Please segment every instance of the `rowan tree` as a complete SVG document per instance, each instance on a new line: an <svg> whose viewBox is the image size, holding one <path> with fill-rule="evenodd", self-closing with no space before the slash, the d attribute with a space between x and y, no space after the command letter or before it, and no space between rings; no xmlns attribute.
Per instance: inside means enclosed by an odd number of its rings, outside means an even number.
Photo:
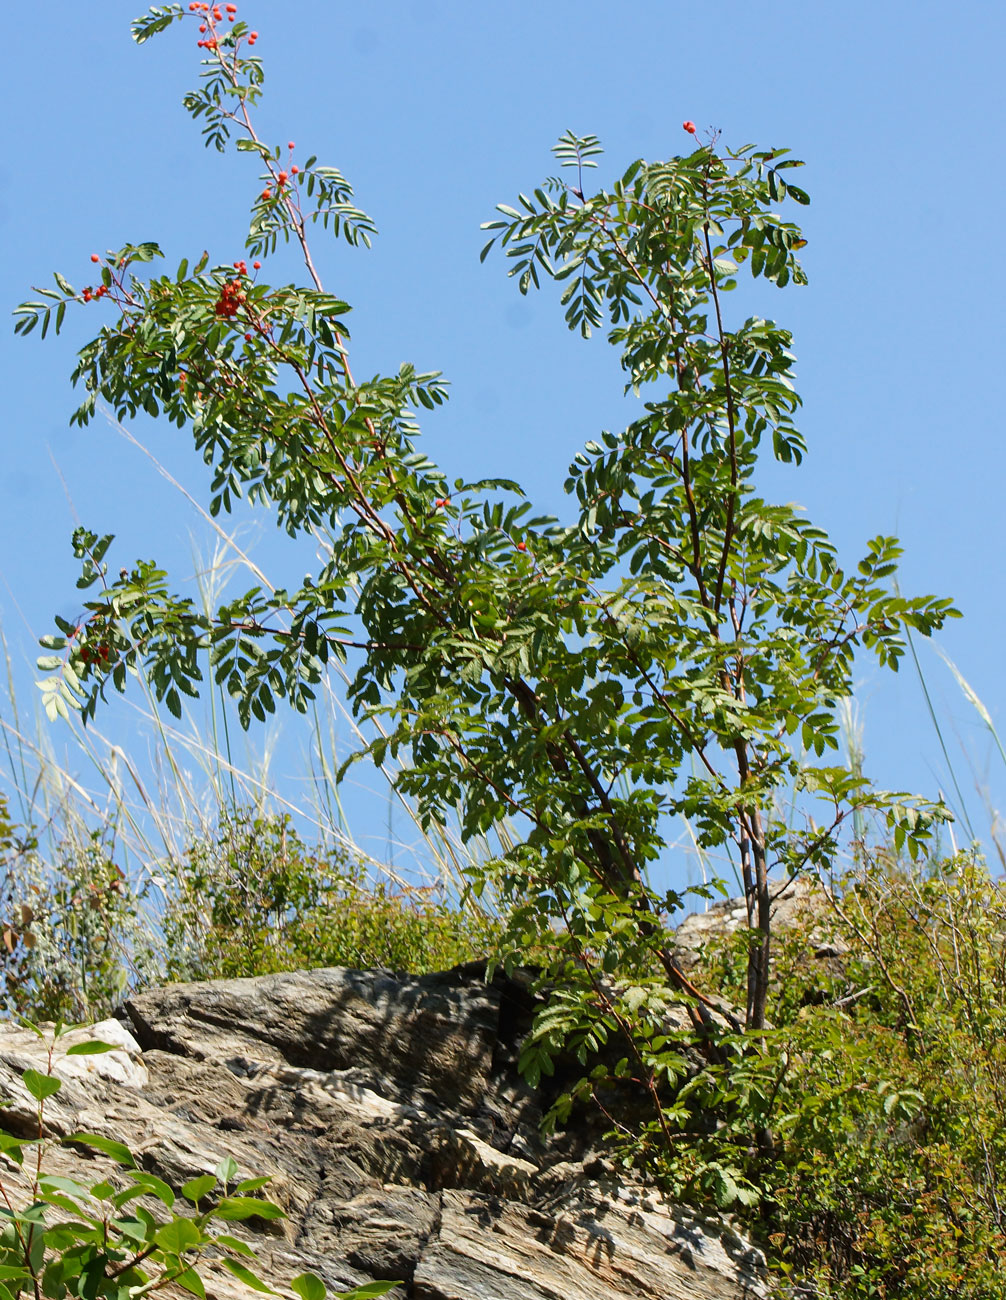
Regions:
<svg viewBox="0 0 1006 1300"><path fill-rule="evenodd" d="M733 854L745 886L749 924L746 1008L725 1021L756 1035L764 1028L771 950L771 881L828 865L851 814L878 813L897 845L916 855L940 807L877 790L838 759L836 707L851 695L857 652L897 669L908 629L927 637L955 612L947 599L902 597L893 585L899 544L881 535L846 568L825 534L794 507L764 500L756 487L760 460L803 461L791 334L768 317L730 313L731 292L747 273L769 294L807 282L797 254L806 240L783 210L809 202L794 177L801 164L783 149L729 148L684 122L684 152L658 162L634 161L606 188L587 184L602 150L595 137L564 134L555 147L557 174L496 212L482 257L504 255L521 294L555 281L568 327L586 337L605 328L637 406L625 429L601 432L576 455L565 484L569 508L561 519L538 516L516 482L452 480L418 449L418 416L447 399L442 377L410 367L360 382L351 369L345 302L321 283L309 242L317 230L366 246L374 229L339 170L258 135L254 114L264 87L254 32L230 5L158 5L132 26L138 44L186 20L200 30L201 82L183 101L211 147L241 149L259 169L242 253L227 265L183 261L174 273L156 272L160 247L140 241L100 255L96 284L78 291L62 276L19 309L18 332L59 330L68 307L105 313L72 373L84 396L71 421L84 427L103 402L123 421L142 411L186 429L207 468L210 512L227 514L242 497L268 509L291 537L326 545L322 562L297 590L255 587L205 612L152 561L111 562L113 537L81 527L73 535L86 614L45 639L45 704L52 718L78 709L87 723L108 694L141 672L174 715L205 685L204 664L234 700L243 726L266 719L280 699L305 712L333 661L351 669L350 703L360 717L382 725L363 754L397 761L397 785L425 825L457 823L467 840L507 824L506 848L470 868L473 890L490 883L511 903L510 960L548 938L554 995L524 1056L535 1077L563 1044L586 1057L610 1032L626 1031L630 1067L654 1094L665 1063L659 1025L669 997L683 998L710 1052L722 1022L677 965L666 922L683 897L650 884L652 867L666 862L671 819L687 816L702 847ZM270 285L264 267L282 241L301 250L305 283Z"/></svg>

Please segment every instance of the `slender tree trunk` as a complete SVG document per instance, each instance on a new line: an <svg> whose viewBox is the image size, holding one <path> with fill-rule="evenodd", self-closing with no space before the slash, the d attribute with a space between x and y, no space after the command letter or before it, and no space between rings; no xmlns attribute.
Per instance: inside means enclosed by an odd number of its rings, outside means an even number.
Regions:
<svg viewBox="0 0 1006 1300"><path fill-rule="evenodd" d="M771 899L762 818L758 809L752 808L742 812L743 825L741 855L749 938L747 982L746 1028L757 1031L764 1029L771 960Z"/></svg>
<svg viewBox="0 0 1006 1300"><path fill-rule="evenodd" d="M763 830L760 812L752 809L751 818L753 834L751 847L754 869L754 907L749 909L755 913L757 936L752 935L749 963L747 1029L758 1031L764 1029L771 960L771 901Z"/></svg>

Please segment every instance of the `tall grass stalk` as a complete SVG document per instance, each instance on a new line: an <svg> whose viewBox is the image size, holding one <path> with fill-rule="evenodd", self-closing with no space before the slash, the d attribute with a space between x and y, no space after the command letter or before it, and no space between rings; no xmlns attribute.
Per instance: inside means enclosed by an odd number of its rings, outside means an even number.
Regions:
<svg viewBox="0 0 1006 1300"><path fill-rule="evenodd" d="M957 776L954 763L951 759L940 722L934 706L926 677L910 630L906 629L907 641L926 704L929 717L954 788L957 802L956 809L968 833L969 838L973 843L977 838Z"/></svg>
<svg viewBox="0 0 1006 1300"><path fill-rule="evenodd" d="M937 651L951 672L964 697L977 714L989 735L1006 769L1006 749L989 710L955 663L938 645ZM989 836L1002 866L1006 871L1006 842L1002 815L995 806L987 786L981 781L973 758L968 753L968 761L975 787L984 804L989 821Z"/></svg>

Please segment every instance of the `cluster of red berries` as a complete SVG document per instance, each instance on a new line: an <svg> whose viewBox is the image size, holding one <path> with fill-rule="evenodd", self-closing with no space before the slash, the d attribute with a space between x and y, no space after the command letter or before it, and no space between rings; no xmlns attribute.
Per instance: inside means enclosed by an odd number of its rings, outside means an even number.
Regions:
<svg viewBox="0 0 1006 1300"><path fill-rule="evenodd" d="M687 120L682 123L682 128L687 132L694 135L697 129L695 124L692 120Z"/></svg>
<svg viewBox="0 0 1006 1300"><path fill-rule="evenodd" d="M219 4L201 3L194 0L188 7L190 12L201 13L211 16L214 22L219 22L223 20L223 11L226 11L228 21L233 22L236 16L237 4L228 3L221 7ZM204 23L200 28L201 32L207 30Z"/></svg>
<svg viewBox="0 0 1006 1300"><path fill-rule="evenodd" d="M441 508L446 506L450 504L450 498L436 498L434 504L436 508Z"/></svg>
<svg viewBox="0 0 1006 1300"><path fill-rule="evenodd" d="M278 191L284 190L289 180L290 174L296 175L299 171L298 166L293 166L289 173L285 170L279 171L276 177ZM267 185L260 195L260 200L264 202L271 201L273 194L271 187Z"/></svg>
<svg viewBox="0 0 1006 1300"><path fill-rule="evenodd" d="M246 295L243 290L241 279L237 278L225 282L221 288L220 297L215 305L215 314L221 319L230 319L237 315L241 307L246 302Z"/></svg>
<svg viewBox="0 0 1006 1300"><path fill-rule="evenodd" d="M242 277L248 277L248 267L246 261L242 259L233 261L233 266L238 274L238 278L224 282L221 288L220 298L215 305L215 312L218 317L230 319L236 315L246 300L247 296L243 290ZM262 268L260 260L255 260L252 265L254 272Z"/></svg>
<svg viewBox="0 0 1006 1300"><path fill-rule="evenodd" d="M111 651L109 645L104 642L100 642L92 652L87 646L81 647L80 656L84 664L100 663L106 666L111 662Z"/></svg>
<svg viewBox="0 0 1006 1300"><path fill-rule="evenodd" d="M85 303L102 298L108 293L108 288L105 284L101 284L94 289L90 287L84 288L82 292L82 298ZM100 256L95 253L90 256L91 262L96 264L100 262Z"/></svg>
<svg viewBox="0 0 1006 1300"><path fill-rule="evenodd" d="M288 164L289 170L280 170L276 175L277 188L281 191L288 185L291 176L297 176L301 169L295 164ZM268 184L260 196L260 201L267 202L271 200L273 196L272 189ZM296 147L294 141L288 141L288 150L292 153Z"/></svg>
<svg viewBox="0 0 1006 1300"><path fill-rule="evenodd" d="M198 47L215 51L218 47L218 41L215 32L215 24L223 21L225 11L227 21L234 23L237 11L237 4L230 3L223 5L206 3L199 0L192 0L188 7L191 13L206 15L206 20L199 25L200 34L211 33L197 42ZM258 31L253 31L248 34L248 45L253 47L258 38Z"/></svg>

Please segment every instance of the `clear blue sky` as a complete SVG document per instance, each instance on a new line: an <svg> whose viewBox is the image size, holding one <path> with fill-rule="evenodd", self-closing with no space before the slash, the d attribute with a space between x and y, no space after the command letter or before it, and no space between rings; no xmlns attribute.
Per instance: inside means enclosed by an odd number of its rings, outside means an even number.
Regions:
<svg viewBox="0 0 1006 1300"><path fill-rule="evenodd" d="M904 541L903 590L953 595L965 615L940 640L1000 723L1004 717L1002 557L1006 460L998 387L1004 338L1002 49L1006 47L1006 7L974 0L790 5L643 0L624 9L590 0L479 6L438 0L390 0L366 7L334 0L243 0L240 14L258 28L268 78L262 132L340 166L382 232L371 254L332 245L320 255L327 286L353 303L353 362L358 376L394 369L403 359L446 373L453 400L425 423L427 451L452 474L516 476L545 508L561 508L561 480L572 454L600 428L627 422L614 355L600 338L587 345L566 333L553 292L523 301L497 259L479 266L480 221L554 169L549 147L563 129L600 135L612 168L682 150L682 119L721 129L726 142L787 146L809 163L800 180L814 200L805 216L809 289L760 292L759 309L794 329L810 457L801 471L767 473L766 492L804 505L853 562L871 534L895 531ZM0 178L2 300L12 307L57 267L79 286L89 281L91 251L154 238L175 258L208 249L214 261L240 257L244 215L256 188L251 160L206 153L179 102L198 72L193 30L185 26L137 50L127 34L133 0L53 0L9 7L5 15L8 164ZM68 538L75 519L119 535L117 557L154 556L182 578L192 572L191 537L207 533L144 459L100 419L84 432L68 429L72 355L95 318L82 308L60 340L7 340L3 347L4 472L0 480L0 613L15 656L19 697L30 702L34 637L77 608ZM864 662L861 692L868 771L880 785L932 793L949 783L911 666L896 679ZM955 728L998 805L1006 807L1006 775L940 659L926 646L922 656L953 745ZM137 425L134 432L204 501L204 480L187 440L176 429ZM263 520L255 554L273 572L301 562L281 549ZM379 846L381 815L362 799L353 828ZM299 766L295 718L288 718L276 773ZM132 714L117 702L103 721L128 745Z"/></svg>

